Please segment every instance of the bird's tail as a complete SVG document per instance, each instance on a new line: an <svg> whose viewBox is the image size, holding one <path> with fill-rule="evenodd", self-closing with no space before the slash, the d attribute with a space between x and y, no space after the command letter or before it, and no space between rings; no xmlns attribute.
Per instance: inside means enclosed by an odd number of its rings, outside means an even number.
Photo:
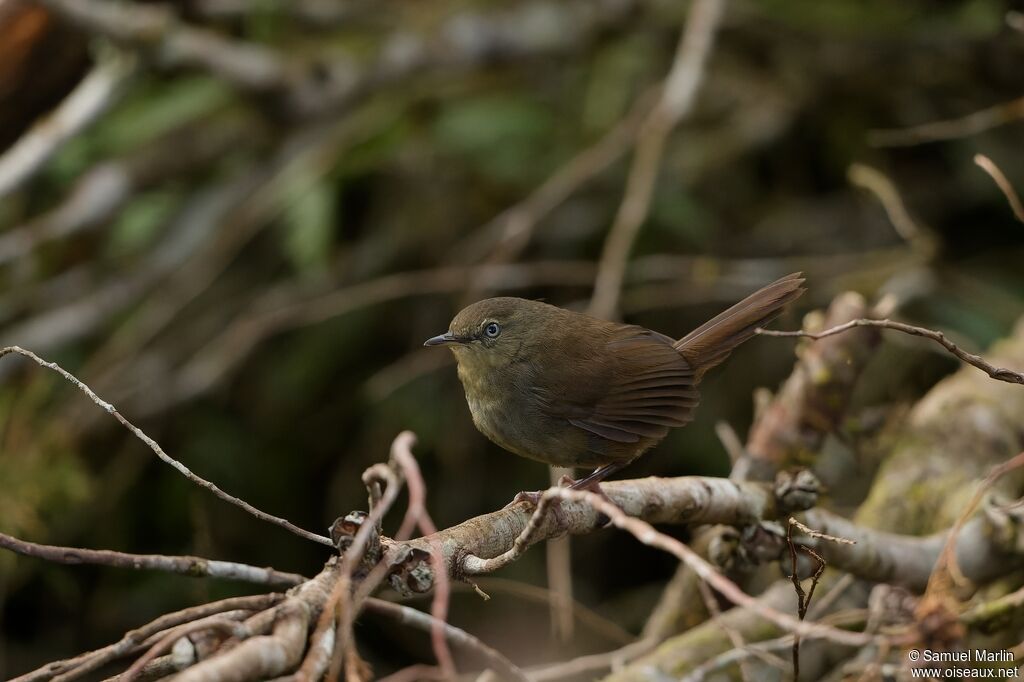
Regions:
<svg viewBox="0 0 1024 682"><path fill-rule="evenodd" d="M679 340L674 345L681 355L694 367L697 377L726 359L733 349L754 335L756 329L765 325L779 315L785 305L799 297L804 291L802 273L793 273L764 287L728 309Z"/></svg>

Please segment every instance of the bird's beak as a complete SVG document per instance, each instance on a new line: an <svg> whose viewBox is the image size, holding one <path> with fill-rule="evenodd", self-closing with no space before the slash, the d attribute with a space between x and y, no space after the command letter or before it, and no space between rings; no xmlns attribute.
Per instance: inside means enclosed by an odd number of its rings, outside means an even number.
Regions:
<svg viewBox="0 0 1024 682"><path fill-rule="evenodd" d="M444 345L456 343L466 343L466 341L453 335L449 332L433 337L424 342L423 346L431 346Z"/></svg>

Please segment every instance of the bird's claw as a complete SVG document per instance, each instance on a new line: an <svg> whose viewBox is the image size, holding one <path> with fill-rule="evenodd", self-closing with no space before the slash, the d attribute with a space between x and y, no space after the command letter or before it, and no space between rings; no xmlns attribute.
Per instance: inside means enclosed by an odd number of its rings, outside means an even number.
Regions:
<svg viewBox="0 0 1024 682"><path fill-rule="evenodd" d="M512 505L521 502L528 502L531 506L535 507L539 506L540 501L544 491L520 491L508 505Z"/></svg>

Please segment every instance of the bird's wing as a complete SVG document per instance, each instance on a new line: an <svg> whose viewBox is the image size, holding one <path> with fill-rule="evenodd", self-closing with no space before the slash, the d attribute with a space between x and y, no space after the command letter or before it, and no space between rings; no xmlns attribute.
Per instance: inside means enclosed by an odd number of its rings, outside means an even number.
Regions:
<svg viewBox="0 0 1024 682"><path fill-rule="evenodd" d="M664 437L670 428L682 426L689 422L699 399L692 367L672 346L673 339L640 327L616 325L603 347L596 355L595 369L603 376L587 390L585 386L577 386L571 397L543 390L543 398L551 412L563 416L572 424L606 440L623 443L636 443L642 438L660 439Z"/></svg>

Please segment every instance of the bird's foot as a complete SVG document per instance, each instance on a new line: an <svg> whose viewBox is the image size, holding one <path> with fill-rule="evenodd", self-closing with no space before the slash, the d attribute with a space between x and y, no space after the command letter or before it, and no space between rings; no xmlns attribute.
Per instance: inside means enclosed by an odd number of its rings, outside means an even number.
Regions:
<svg viewBox="0 0 1024 682"><path fill-rule="evenodd" d="M546 491L522 491L516 495L512 502L507 507L522 502L526 502L533 508L534 514L539 507L541 499ZM552 499L547 508L548 514L553 518L556 525L562 527L566 525L566 518L563 511L561 499Z"/></svg>
<svg viewBox="0 0 1024 682"><path fill-rule="evenodd" d="M513 500L509 503L509 506L522 502L528 502L531 506L536 507L539 505L541 497L545 491L522 491L517 493Z"/></svg>

